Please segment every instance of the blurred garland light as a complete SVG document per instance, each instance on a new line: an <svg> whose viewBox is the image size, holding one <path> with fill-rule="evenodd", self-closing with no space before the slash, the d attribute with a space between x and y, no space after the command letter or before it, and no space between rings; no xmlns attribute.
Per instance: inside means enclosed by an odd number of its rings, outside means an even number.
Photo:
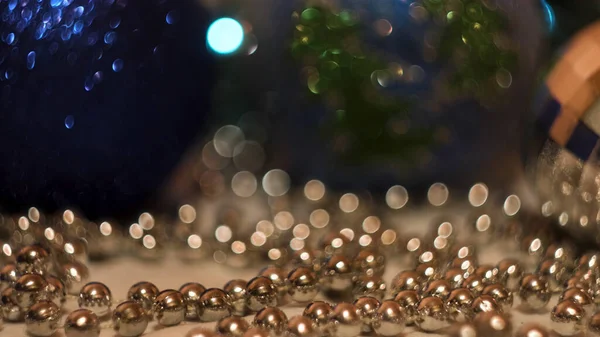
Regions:
<svg viewBox="0 0 600 337"><path fill-rule="evenodd" d="M208 29L207 34L207 43L210 49L216 53L225 55L227 54L231 54L238 50L242 44L244 39L244 30L241 24L234 19L225 17L226 18L221 18L213 22Z"/></svg>

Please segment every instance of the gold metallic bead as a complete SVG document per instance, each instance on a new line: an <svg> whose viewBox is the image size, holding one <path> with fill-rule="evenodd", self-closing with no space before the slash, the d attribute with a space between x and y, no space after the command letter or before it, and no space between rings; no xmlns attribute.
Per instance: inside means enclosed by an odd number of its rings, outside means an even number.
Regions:
<svg viewBox="0 0 600 337"><path fill-rule="evenodd" d="M470 290L466 288L458 288L451 291L446 302L446 306L450 316L454 321L461 322L465 322L469 321L473 318L475 314L472 306L474 299L474 297Z"/></svg>
<svg viewBox="0 0 600 337"><path fill-rule="evenodd" d="M543 326L539 324L535 323L526 323L516 330L515 337L549 337L551 336L547 329Z"/></svg>
<svg viewBox="0 0 600 337"><path fill-rule="evenodd" d="M411 324L415 322L417 318L417 309L421 298L420 294L416 291L412 290L405 290L400 292L396 295L394 299L406 312L407 324Z"/></svg>
<svg viewBox="0 0 600 337"><path fill-rule="evenodd" d="M256 313L253 322L254 326L269 331L272 336L279 336L283 334L286 330L288 321L286 316L284 312L280 309L276 307L264 307Z"/></svg>
<svg viewBox="0 0 600 337"><path fill-rule="evenodd" d="M146 329L149 321L149 318L146 312L139 303L132 301L126 301L121 303L113 310L112 319L114 329L120 337L132 337L141 336Z"/></svg>
<svg viewBox="0 0 600 337"><path fill-rule="evenodd" d="M330 304L322 301L314 301L306 306L303 312L303 316L307 317L314 323L317 330L321 336L328 335L333 327L333 323L331 319L333 313L333 309Z"/></svg>
<svg viewBox="0 0 600 337"><path fill-rule="evenodd" d="M488 265L480 265L475 269L474 273L477 275L481 276L484 283L485 284L492 284L497 282L498 280L499 271L497 267L496 266Z"/></svg>
<svg viewBox="0 0 600 337"><path fill-rule="evenodd" d="M185 319L186 307L186 303L183 295L178 291L171 289L167 289L162 291L156 296L153 307L153 311L159 324L166 326L172 326L177 325Z"/></svg>
<svg viewBox="0 0 600 337"><path fill-rule="evenodd" d="M237 315L242 316L246 314L246 300L247 292L246 287L248 282L245 280L239 279L235 279L229 281L224 285L223 290L227 293L230 298L233 308L233 312Z"/></svg>
<svg viewBox="0 0 600 337"><path fill-rule="evenodd" d="M198 303L202 294L207 289L199 283L194 282L190 282L182 285L179 289L179 291L183 296L185 304L185 318L191 320L198 319Z"/></svg>
<svg viewBox="0 0 600 337"><path fill-rule="evenodd" d="M382 302L380 307L378 308L374 322L372 322L373 328L378 335L386 337L398 336L404 330L409 318L406 311L398 302L391 300L387 300Z"/></svg>
<svg viewBox="0 0 600 337"><path fill-rule="evenodd" d="M25 322L27 333L36 337L48 337L52 335L57 331L60 318L60 309L54 302L42 300L29 307L25 314Z"/></svg>
<svg viewBox="0 0 600 337"><path fill-rule="evenodd" d="M89 271L86 265L76 261L70 261L61 265L60 270L60 277L63 281L67 289L68 294L74 295L78 295L80 291L82 286L88 282L89 278Z"/></svg>
<svg viewBox="0 0 600 337"><path fill-rule="evenodd" d="M500 282L504 284L509 291L515 291L519 289L520 284L520 280L523 274L523 269L521 265L518 260L512 259L504 259L498 263L498 274Z"/></svg>
<svg viewBox="0 0 600 337"><path fill-rule="evenodd" d="M585 290L578 288L571 288L566 290L561 294L559 298L559 302L563 301L568 300L572 301L582 306L582 307L588 314L592 314L595 308L595 304L591 297Z"/></svg>
<svg viewBox="0 0 600 337"><path fill-rule="evenodd" d="M134 301L140 305L146 312L148 316L152 317L152 308L157 295L160 291L154 284L150 282L143 281L135 284L129 288L127 295L128 300Z"/></svg>
<svg viewBox="0 0 600 337"><path fill-rule="evenodd" d="M415 271L411 270L407 270L399 273L393 278L391 285L392 292L395 294L405 290L410 290L421 291L421 284L420 275Z"/></svg>
<svg viewBox="0 0 600 337"><path fill-rule="evenodd" d="M276 306L278 303L278 294L276 286L273 283L271 279L263 276L258 276L249 281L246 287L247 292L246 305L249 310L256 311L268 306Z"/></svg>
<svg viewBox="0 0 600 337"><path fill-rule="evenodd" d="M242 317L233 315L226 317L222 318L217 322L216 329L217 332L223 335L231 337L239 337L243 336L246 331L250 328L250 324Z"/></svg>
<svg viewBox="0 0 600 337"><path fill-rule="evenodd" d="M592 286L590 281L583 280L580 277L574 276L570 278L565 282L564 289L577 288L581 289L589 294L592 294Z"/></svg>
<svg viewBox="0 0 600 337"><path fill-rule="evenodd" d="M362 332L371 332L373 323L377 312L380 306L380 301L373 297L367 297L361 297L357 299L353 303L356 307L363 323Z"/></svg>
<svg viewBox="0 0 600 337"><path fill-rule="evenodd" d="M85 309L77 309L69 314L66 318L64 325L64 328L66 337L98 337L100 334L100 321L95 313L89 310Z"/></svg>
<svg viewBox="0 0 600 337"><path fill-rule="evenodd" d="M588 252L580 257L577 261L577 269L586 271L587 270L593 270L597 276L600 271L600 252Z"/></svg>
<svg viewBox="0 0 600 337"><path fill-rule="evenodd" d="M18 270L15 263L6 263L0 270L0 290L3 290L14 285L21 274Z"/></svg>
<svg viewBox="0 0 600 337"><path fill-rule="evenodd" d="M491 284L485 287L482 293L484 295L489 295L493 297L497 304L501 307L502 311L508 313L513 305L513 296L512 292L508 291L502 284L497 283Z"/></svg>
<svg viewBox="0 0 600 337"><path fill-rule="evenodd" d="M474 296L479 296L485 287L485 283L484 285L483 278L479 275L472 275L468 277L467 277L463 283L462 287L470 290Z"/></svg>
<svg viewBox="0 0 600 337"><path fill-rule="evenodd" d="M440 278L440 268L437 263L431 262L421 263L415 268L415 272L419 275L419 279L424 282L428 282Z"/></svg>
<svg viewBox="0 0 600 337"><path fill-rule="evenodd" d="M110 314L110 310L112 305L112 295L110 289L105 285L99 282L90 282L81 288L78 299L78 304L80 308L91 310L100 317Z"/></svg>
<svg viewBox="0 0 600 337"><path fill-rule="evenodd" d="M46 299L52 301L60 307L65 303L66 299L66 288L63 282L59 278L50 275L45 278L47 282Z"/></svg>
<svg viewBox="0 0 600 337"><path fill-rule="evenodd" d="M28 308L40 300L46 295L47 283L43 276L36 274L25 274L18 278L14 286L13 298L12 299L18 306L24 309Z"/></svg>
<svg viewBox="0 0 600 337"><path fill-rule="evenodd" d="M33 273L43 275L47 273L49 267L50 261L49 254L47 250L42 247L38 245L30 245L22 248L16 255L16 264L19 272L23 274L28 273Z"/></svg>
<svg viewBox="0 0 600 337"><path fill-rule="evenodd" d="M444 274L443 279L447 281L453 289L458 288L460 288L465 279L465 273L462 269L458 268L449 268Z"/></svg>
<svg viewBox="0 0 600 337"><path fill-rule="evenodd" d="M352 266L353 270L359 273L371 276L383 276L385 269L385 256L378 251L374 249L362 249L356 256L353 261Z"/></svg>
<svg viewBox="0 0 600 337"><path fill-rule="evenodd" d="M474 273L475 269L478 264L477 259L475 256L466 256L468 257L458 258L454 258L451 262L449 267L452 268L457 268L463 270L465 273L465 277Z"/></svg>
<svg viewBox="0 0 600 337"><path fill-rule="evenodd" d="M351 261L343 255L339 254L330 257L326 262L321 280L323 288L327 292L332 292L343 293L351 291L353 286L352 279L354 275L351 268Z"/></svg>
<svg viewBox="0 0 600 337"><path fill-rule="evenodd" d="M332 318L334 325L335 336L340 337L354 337L360 335L362 328L362 321L359 314L356 306L350 303L342 302L335 305L333 309Z"/></svg>
<svg viewBox="0 0 600 337"><path fill-rule="evenodd" d="M318 336L318 333L314 327L312 321L308 317L302 316L295 316L290 318L288 322L287 333L289 337L314 337Z"/></svg>
<svg viewBox="0 0 600 337"><path fill-rule="evenodd" d="M535 311L540 310L546 306L550 300L551 294L548 288L548 283L546 279L534 274L525 274L520 281L520 288L518 293L522 303L524 310Z"/></svg>
<svg viewBox="0 0 600 337"><path fill-rule="evenodd" d="M568 266L572 267L575 261L575 249L571 245L564 243L552 243L547 247L544 255L544 259L550 259L559 260Z"/></svg>
<svg viewBox="0 0 600 337"><path fill-rule="evenodd" d="M548 280L549 291L556 293L561 292L563 289L564 283L568 280L569 276L569 272L564 263L559 260L549 259L541 262L538 266L536 273L544 277Z"/></svg>
<svg viewBox="0 0 600 337"><path fill-rule="evenodd" d="M269 332L269 331L266 330L261 328L256 327L252 327L244 333L243 337L269 337L271 336ZM197 336L200 337L202 336ZM210 336L205 336L208 337Z"/></svg>
<svg viewBox="0 0 600 337"><path fill-rule="evenodd" d="M355 298L366 296L371 296L381 300L385 297L387 288L385 283L381 276L376 276L360 275L353 280L354 284L353 293Z"/></svg>
<svg viewBox="0 0 600 337"><path fill-rule="evenodd" d="M18 322L22 320L24 314L24 310L17 305L13 299L15 295L14 294L15 290L11 287L3 290L0 296L0 311L1 309L3 319L10 322Z"/></svg>
<svg viewBox="0 0 600 337"><path fill-rule="evenodd" d="M200 320L207 322L216 321L222 318L230 315L233 310L230 298L223 290L216 288L210 288L203 293L200 298L198 311Z"/></svg>
<svg viewBox="0 0 600 337"><path fill-rule="evenodd" d="M512 323L509 316L505 314L493 311L488 312L482 312L476 315L473 322L475 326L478 333L477 336L496 337L511 337L513 328Z"/></svg>
<svg viewBox="0 0 600 337"><path fill-rule="evenodd" d="M447 281L443 280L434 280L427 284L427 285L423 291L423 297L428 297L433 296L441 298L444 301L446 301L449 295L452 290L451 285Z"/></svg>
<svg viewBox="0 0 600 337"><path fill-rule="evenodd" d="M449 314L442 300L437 297L426 297L421 300L417 309L418 315L417 325L418 325L420 329L426 332L431 332L438 331L449 326L450 326L450 319Z"/></svg>
<svg viewBox="0 0 600 337"><path fill-rule="evenodd" d="M301 303L309 302L318 294L319 286L317 277L314 271L307 267L298 267L289 272L287 277L290 284L289 293L294 301Z"/></svg>
<svg viewBox="0 0 600 337"><path fill-rule="evenodd" d="M550 316L552 329L556 332L563 336L572 336L584 330L586 313L582 306L570 300L566 300L558 303L553 309Z"/></svg>
<svg viewBox="0 0 600 337"><path fill-rule="evenodd" d="M499 304L495 301L493 297L489 295L480 295L473 300L471 307L476 315L482 312L502 312L502 309Z"/></svg>
<svg viewBox="0 0 600 337"><path fill-rule="evenodd" d="M185 337L222 337L222 335L215 331L207 329L208 328L202 327L197 327L192 329L186 333ZM258 336L251 336L254 337L260 337ZM264 336L259 336L262 337L266 337Z"/></svg>
<svg viewBox="0 0 600 337"><path fill-rule="evenodd" d="M287 272L281 267L271 265L264 268L259 272L258 276L263 276L271 279L277 290L280 302L287 294L289 289L289 283L287 279Z"/></svg>

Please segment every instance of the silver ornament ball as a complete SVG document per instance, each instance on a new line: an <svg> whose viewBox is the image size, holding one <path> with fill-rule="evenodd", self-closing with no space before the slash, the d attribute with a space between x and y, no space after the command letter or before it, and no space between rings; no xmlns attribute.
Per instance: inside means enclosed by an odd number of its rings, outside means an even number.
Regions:
<svg viewBox="0 0 600 337"><path fill-rule="evenodd" d="M595 308L595 304L591 297L585 290L578 288L571 288L566 290L561 294L559 298L559 302L569 300L581 305L588 315L592 314Z"/></svg>
<svg viewBox="0 0 600 337"><path fill-rule="evenodd" d="M420 291L421 289L421 282L419 274L415 271L411 270L406 270L408 271L403 271L397 274L393 279L390 287L393 293L396 294L400 292L405 290L409 290Z"/></svg>
<svg viewBox="0 0 600 337"><path fill-rule="evenodd" d="M400 292L394 297L394 301L396 301L404 310L406 314L407 324L411 324L415 322L417 318L417 310L419 303L421 299L421 295L417 291L411 290L405 290Z"/></svg>
<svg viewBox="0 0 600 337"><path fill-rule="evenodd" d="M162 291L156 296L153 307L153 311L158 323L164 326L172 326L177 325L185 319L186 309L186 303L183 295L179 291L171 289L167 289Z"/></svg>
<svg viewBox="0 0 600 337"><path fill-rule="evenodd" d="M287 277L290 284L289 293L293 300L300 303L311 302L318 293L319 289L318 278L312 269L305 267L298 267L292 270L291 270Z"/></svg>
<svg viewBox="0 0 600 337"><path fill-rule="evenodd" d="M312 322L308 317L304 316L295 316L289 319L287 329L287 333L289 337L317 337L318 333L314 326Z"/></svg>
<svg viewBox="0 0 600 337"><path fill-rule="evenodd" d="M569 270L561 260L548 259L541 262L538 266L536 273L541 276L547 279L550 292L557 293L562 291L565 283L569 278L570 276Z"/></svg>
<svg viewBox="0 0 600 337"><path fill-rule="evenodd" d="M60 276L64 283L67 289L67 293L71 295L78 295L83 285L87 283L89 279L89 270L87 266L79 262L75 261L70 261L61 265L60 270Z"/></svg>
<svg viewBox="0 0 600 337"><path fill-rule="evenodd" d="M247 294L246 305L249 310L254 311L258 311L267 306L276 306L278 303L278 293L276 287L271 279L263 276L258 276L249 281L246 287Z"/></svg>
<svg viewBox="0 0 600 337"><path fill-rule="evenodd" d="M512 323L509 316L505 314L500 313L493 311L488 312L482 312L476 315L473 322L478 332L477 336L496 337L511 337L513 329Z"/></svg>
<svg viewBox="0 0 600 337"><path fill-rule="evenodd" d="M276 307L265 307L257 312L254 318L253 323L256 327L269 331L272 336L279 336L283 334L286 330L288 321L287 317L284 312L280 309Z"/></svg>
<svg viewBox="0 0 600 337"><path fill-rule="evenodd" d="M491 284L485 287L482 293L483 295L487 295L491 296L500 307L502 311L508 313L512 307L514 301L512 292L508 291L502 284L496 283L495 284Z"/></svg>
<svg viewBox="0 0 600 337"><path fill-rule="evenodd" d="M387 288L385 283L381 276L375 276L361 275L354 279L353 293L355 298L358 298L364 296L369 296L377 298L379 300L383 300L384 296L385 298Z"/></svg>
<svg viewBox="0 0 600 337"><path fill-rule="evenodd" d="M577 334L583 330L585 326L585 319L586 313L582 306L569 300L566 300L558 303L553 309L550 316L552 330L563 336L572 336Z"/></svg>
<svg viewBox="0 0 600 337"><path fill-rule="evenodd" d="M200 320L207 322L216 321L224 317L231 315L233 308L230 298L223 290L216 288L209 288L202 294L200 298L198 311Z"/></svg>
<svg viewBox="0 0 600 337"><path fill-rule="evenodd" d="M335 337L354 337L360 335L362 328L362 321L357 308L354 304L342 302L335 305L333 309L332 318L334 325Z"/></svg>
<svg viewBox="0 0 600 337"><path fill-rule="evenodd" d="M418 313L418 320L416 322L420 329L426 332L431 332L438 331L447 327L450 325L450 317L443 301L438 297L426 297L421 300L417 309Z"/></svg>
<svg viewBox="0 0 600 337"><path fill-rule="evenodd" d="M100 334L100 321L97 315L91 311L87 309L77 309L69 314L66 318L64 325L64 329L66 337L98 337Z"/></svg>
<svg viewBox="0 0 600 337"><path fill-rule="evenodd" d="M18 278L14 286L13 300L18 306L24 309L28 308L46 296L47 282L43 276L36 274L25 274Z"/></svg>
<svg viewBox="0 0 600 337"><path fill-rule="evenodd" d="M322 301L314 301L306 306L304 310L302 315L310 319L314 323L317 330L321 336L328 335L333 326L333 322L331 320L333 313L333 309L330 304Z"/></svg>
<svg viewBox="0 0 600 337"><path fill-rule="evenodd" d="M446 306L450 316L452 320L456 321L461 323L470 321L474 318L475 314L472 306L474 299L474 297L470 290L463 288L459 288L452 290L446 301Z"/></svg>
<svg viewBox="0 0 600 337"><path fill-rule="evenodd" d="M157 286L150 282L142 281L135 284L129 288L127 295L127 299L134 302L138 303L145 310L147 315L152 316L152 308L157 295L160 292Z"/></svg>
<svg viewBox="0 0 600 337"><path fill-rule="evenodd" d="M202 294L206 289L204 286L199 283L194 282L190 282L182 285L179 289L179 291L182 295L184 299L185 305L185 315L186 319L193 320L199 318L198 309L198 303Z"/></svg>
<svg viewBox="0 0 600 337"><path fill-rule="evenodd" d="M361 297L355 300L353 304L356 306L359 315L363 323L362 332L368 332L372 331L372 325L376 318L377 311L381 304L379 300L373 297L365 296L366 297Z"/></svg>
<svg viewBox="0 0 600 337"><path fill-rule="evenodd" d="M272 265L264 268L259 272L258 276L263 276L268 278L272 281L275 286L277 290L278 296L280 301L287 295L289 288L289 283L287 277L287 272L281 267Z"/></svg>
<svg viewBox="0 0 600 337"><path fill-rule="evenodd" d="M139 303L132 301L125 301L116 306L112 314L112 320L115 330L120 337L132 337L141 336L145 331L148 325L149 319L147 313Z"/></svg>
<svg viewBox="0 0 600 337"><path fill-rule="evenodd" d="M397 302L393 300L384 300L381 304L377 311L375 323L373 321L373 328L378 335L386 337L393 337L401 334L409 320L409 317L405 309Z"/></svg>
<svg viewBox="0 0 600 337"><path fill-rule="evenodd" d="M461 287L464 281L465 277L465 272L462 270L458 268L450 268L444 273L443 280L447 281L450 285L452 289L459 288Z"/></svg>
<svg viewBox="0 0 600 337"><path fill-rule="evenodd" d="M3 319L9 322L17 322L23 320L24 310L18 306L13 299L15 291L13 287L4 289L0 295L0 311L1 309Z"/></svg>
<svg viewBox="0 0 600 337"><path fill-rule="evenodd" d="M433 296L441 298L444 301L446 301L449 295L452 290L450 283L445 280L435 280L428 283L423 291L423 297L428 297Z"/></svg>
<svg viewBox="0 0 600 337"><path fill-rule="evenodd" d="M243 336L246 331L250 328L250 324L241 316L232 315L221 319L217 322L216 329L217 332L223 335L231 337L239 337Z"/></svg>
<svg viewBox="0 0 600 337"><path fill-rule="evenodd" d="M28 273L33 273L43 275L47 273L49 267L50 261L49 255L48 251L44 248L38 245L30 245L22 248L16 255L16 264L19 272L23 274Z"/></svg>
<svg viewBox="0 0 600 337"><path fill-rule="evenodd" d="M90 282L83 286L80 291L78 299L78 304L80 308L92 310L98 317L103 317L110 314L112 303L112 294L109 288L101 282Z"/></svg>
<svg viewBox="0 0 600 337"><path fill-rule="evenodd" d="M42 300L32 305L25 313L25 323L27 332L32 336L39 337L47 337L52 335L57 331L61 313L60 314L60 309L54 302Z"/></svg>
<svg viewBox="0 0 600 337"><path fill-rule="evenodd" d="M525 274L520 281L520 287L518 293L523 308L527 311L537 311L543 309L548 303L551 297L551 293L548 288L548 283L546 279L534 274Z"/></svg>

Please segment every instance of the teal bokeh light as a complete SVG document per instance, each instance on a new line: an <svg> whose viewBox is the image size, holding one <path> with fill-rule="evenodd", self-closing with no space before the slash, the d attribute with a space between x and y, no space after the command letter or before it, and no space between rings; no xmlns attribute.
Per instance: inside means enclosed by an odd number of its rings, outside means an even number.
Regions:
<svg viewBox="0 0 600 337"><path fill-rule="evenodd" d="M242 25L237 21L231 18L220 18L212 23L209 28L207 34L207 44L210 49L219 54L230 54L236 51L242 44L244 37L244 31Z"/></svg>

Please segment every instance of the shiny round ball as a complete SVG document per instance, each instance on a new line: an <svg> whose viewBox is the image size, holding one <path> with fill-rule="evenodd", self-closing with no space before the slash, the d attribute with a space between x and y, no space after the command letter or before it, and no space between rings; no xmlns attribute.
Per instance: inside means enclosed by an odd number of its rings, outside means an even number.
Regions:
<svg viewBox="0 0 600 337"><path fill-rule="evenodd" d="M382 300L386 293L387 288L385 283L381 276L374 276L362 275L355 278L354 282L353 293L355 298L365 296L369 296L377 298L378 300Z"/></svg>
<svg viewBox="0 0 600 337"><path fill-rule="evenodd" d="M57 330L61 314L60 309L56 304L50 301L42 300L32 305L25 313L25 323L27 332L32 336L39 337L45 337L53 335Z"/></svg>
<svg viewBox="0 0 600 337"><path fill-rule="evenodd" d="M503 312L509 312L513 305L514 300L512 292L508 291L502 284L497 283L491 284L485 287L482 293L483 295L487 295L492 296L495 301L501 308Z"/></svg>
<svg viewBox="0 0 600 337"><path fill-rule="evenodd" d="M475 269L478 264L477 259L475 256L467 256L462 258L458 257L454 258L450 263L450 268L457 268L463 270L464 274L466 275L470 275L474 273Z"/></svg>
<svg viewBox="0 0 600 337"><path fill-rule="evenodd" d="M344 255L337 254L330 257L325 263L322 279L322 284L325 291L338 292L344 292L351 291L353 286L353 280L352 282L353 273L351 267L351 261Z"/></svg>
<svg viewBox="0 0 600 337"><path fill-rule="evenodd" d="M474 274L481 276L484 283L485 284L492 284L498 282L499 276L499 270L496 266L488 265L480 265L475 269Z"/></svg>
<svg viewBox="0 0 600 337"><path fill-rule="evenodd" d="M488 312L484 312L478 313L475 317L473 322L475 327L478 332L477 336L496 337L511 337L513 328L510 317L505 314L493 311Z"/></svg>
<svg viewBox="0 0 600 337"><path fill-rule="evenodd" d="M221 319L217 322L216 329L217 332L223 335L231 337L239 337L243 336L246 331L250 328L250 324L241 316L232 315Z"/></svg>
<svg viewBox="0 0 600 337"><path fill-rule="evenodd" d="M421 285L420 278L419 274L415 271L411 270L407 270L399 273L394 277L390 286L393 293L396 294L400 292L405 290L409 290L420 291L421 289Z"/></svg>
<svg viewBox="0 0 600 337"><path fill-rule="evenodd" d="M264 307L256 313L253 322L254 326L269 331L271 335L278 336L282 335L286 330L288 321L286 316L284 312L280 309L276 307Z"/></svg>
<svg viewBox="0 0 600 337"><path fill-rule="evenodd" d="M64 283L67 288L67 293L73 295L78 295L83 285L89 281L89 270L86 265L76 261L70 261L61 265L60 270L60 276Z"/></svg>
<svg viewBox="0 0 600 337"><path fill-rule="evenodd" d="M69 314L66 318L64 325L64 328L66 337L98 337L100 334L100 321L97 315L91 311L86 309L77 309Z"/></svg>
<svg viewBox="0 0 600 337"><path fill-rule="evenodd" d="M582 331L585 326L585 319L586 313L582 306L569 300L566 300L558 303L553 309L550 316L552 330L563 336L572 336Z"/></svg>
<svg viewBox="0 0 600 337"><path fill-rule="evenodd" d="M578 288L571 288L566 290L560 295L559 300L560 301L570 300L582 306L582 307L586 312L588 314L592 314L595 308L595 304L591 297L585 290Z"/></svg>
<svg viewBox="0 0 600 337"><path fill-rule="evenodd" d="M259 272L258 276L263 276L271 279L277 290L280 301L288 293L289 287L289 283L287 277L287 272L281 267L272 265L264 268Z"/></svg>
<svg viewBox="0 0 600 337"><path fill-rule="evenodd" d="M406 314L407 324L413 324L417 319L417 310L419 303L421 299L421 295L417 291L411 290L400 291L394 298L394 302L395 300L404 310Z"/></svg>
<svg viewBox="0 0 600 337"><path fill-rule="evenodd" d="M164 326L172 326L177 325L185 319L186 309L186 303L183 295L179 291L171 289L167 289L160 292L156 297L153 306L153 311L158 322L160 324Z"/></svg>
<svg viewBox="0 0 600 337"><path fill-rule="evenodd" d="M193 320L198 318L198 303L202 294L206 289L204 286L199 283L194 282L190 282L182 285L179 289L179 291L182 295L184 299L185 305L185 318Z"/></svg>
<svg viewBox="0 0 600 337"><path fill-rule="evenodd" d="M434 280L427 284L427 285L423 291L423 296L426 297L433 296L441 298L444 301L446 301L452 289L451 285L447 281L443 280Z"/></svg>
<svg viewBox="0 0 600 337"><path fill-rule="evenodd" d="M548 289L550 292L557 293L562 291L565 282L569 279L570 275L569 271L562 261L552 259L548 259L541 262L538 266L536 273L541 276L547 279L549 288Z"/></svg>
<svg viewBox="0 0 600 337"><path fill-rule="evenodd" d="M298 267L292 270L291 270L287 277L290 285L289 293L293 300L300 303L310 302L317 295L319 290L317 277L313 270L307 267Z"/></svg>
<svg viewBox="0 0 600 337"><path fill-rule="evenodd" d="M551 336L548 330L543 326L539 324L535 323L526 323L519 327L514 336L517 337L549 337Z"/></svg>
<svg viewBox="0 0 600 337"><path fill-rule="evenodd" d="M333 309L332 318L334 325L335 337L352 337L359 336L361 332L362 328L362 321L357 308L354 304L342 302L335 305Z"/></svg>
<svg viewBox="0 0 600 337"><path fill-rule="evenodd" d="M246 300L247 292L246 287L248 282L246 280L238 279L228 281L224 286L223 289L226 292L230 299L233 307L233 312L234 314L242 316L246 314Z"/></svg>
<svg viewBox="0 0 600 337"><path fill-rule="evenodd" d="M366 297L361 297L355 300L354 303L358 311L358 313L363 323L363 332L368 332L372 331L372 325L376 317L376 313L380 306L380 301L374 297L364 296Z"/></svg>
<svg viewBox="0 0 600 337"><path fill-rule="evenodd" d="M418 313L418 317L417 324L421 330L428 332L438 331L449 326L450 324L450 317L443 301L439 297L435 297L426 297L421 300L417 309Z"/></svg>
<svg viewBox="0 0 600 337"><path fill-rule="evenodd" d="M91 310L100 317L109 315L112 304L112 295L110 289L102 283L98 282L90 282L83 286L80 291L78 299L78 304L80 308Z"/></svg>
<svg viewBox="0 0 600 337"><path fill-rule="evenodd" d="M127 299L135 302L139 304L146 311L147 315L152 315L152 308L157 295L160 292L157 286L150 282L143 281L135 284L129 288L127 295Z"/></svg>
<svg viewBox="0 0 600 337"><path fill-rule="evenodd" d="M515 259L505 259L501 261L497 264L498 271L498 275L500 282L504 284L508 290L513 291L518 291L520 284L520 280L523 275L523 269L519 261Z"/></svg>
<svg viewBox="0 0 600 337"><path fill-rule="evenodd" d="M584 270L593 270L597 273L600 269L600 252L588 252L583 255L578 259L577 264L577 269Z"/></svg>
<svg viewBox="0 0 600 337"><path fill-rule="evenodd" d="M452 320L459 322L465 322L469 321L473 319L475 315L472 305L474 300L474 297L471 291L465 288L458 288L451 291L446 301L446 307Z"/></svg>
<svg viewBox="0 0 600 337"><path fill-rule="evenodd" d="M373 328L378 335L386 337L392 337L401 334L409 320L406 310L397 302L393 300L384 300L381 304L377 311L376 318L373 324Z"/></svg>
<svg viewBox="0 0 600 337"><path fill-rule="evenodd" d="M24 274L18 278L14 286L13 301L20 307L24 309L28 308L46 296L47 282L42 275L35 274Z"/></svg>
<svg viewBox="0 0 600 337"><path fill-rule="evenodd" d="M6 263L0 270L0 290L4 290L8 287L13 287L19 277L20 277L21 273L19 272L15 263Z"/></svg>
<svg viewBox="0 0 600 337"><path fill-rule="evenodd" d="M251 279L248 283L246 287L247 294L246 303L247 308L252 311L258 311L267 306L276 306L278 303L278 292L276 287L271 279L263 276L259 276Z"/></svg>
<svg viewBox="0 0 600 337"><path fill-rule="evenodd" d="M50 260L48 251L42 247L38 245L30 245L22 248L16 255L16 264L19 272L23 274L28 273L33 273L43 275L48 271Z"/></svg>
<svg viewBox="0 0 600 337"><path fill-rule="evenodd" d="M474 313L476 314L484 312L502 312L501 306L496 302L492 296L488 295L480 295L474 299L471 307Z"/></svg>
<svg viewBox="0 0 600 337"><path fill-rule="evenodd" d="M295 252L291 264L294 266L311 268L314 272L318 273L322 270L323 266L323 259L321 258L319 253L315 251L310 249L305 248Z"/></svg>
<svg viewBox="0 0 600 337"><path fill-rule="evenodd" d="M595 313L589 319L588 327L589 331L596 334L600 334L600 311Z"/></svg>
<svg viewBox="0 0 600 337"><path fill-rule="evenodd" d="M385 256L381 253L374 249L363 249L356 255L353 261L352 266L353 270L361 274L372 276L383 276L385 269L386 261Z"/></svg>
<svg viewBox="0 0 600 337"><path fill-rule="evenodd" d="M287 333L289 337L318 337L318 332L314 327L312 321L308 317L304 316L295 316L289 319L287 329Z"/></svg>
<svg viewBox="0 0 600 337"><path fill-rule="evenodd" d="M46 299L51 300L59 306L61 306L65 303L67 294L66 293L66 288L63 282L58 278L54 276L48 275L50 276L46 276L47 285L46 294Z"/></svg>
<svg viewBox="0 0 600 337"><path fill-rule="evenodd" d="M437 263L433 262L429 262L425 263L421 263L415 268L415 272L419 275L419 279L425 282L429 282L436 279L441 278L440 271L441 270Z"/></svg>
<svg viewBox="0 0 600 337"><path fill-rule="evenodd" d="M330 304L322 301L314 301L306 306L304 310L302 315L310 319L314 323L316 328L320 335L328 335L333 325L331 318L333 314L333 309Z"/></svg>
<svg viewBox="0 0 600 337"><path fill-rule="evenodd" d="M269 332L269 331L266 330L261 328L256 327L252 327L244 333L243 337L269 337L271 336Z"/></svg>
<svg viewBox="0 0 600 337"><path fill-rule="evenodd" d="M551 297L551 293L548 289L548 283L546 279L534 274L526 274L521 278L518 294L524 309L528 311L537 311L545 307L548 303Z"/></svg>
<svg viewBox="0 0 600 337"><path fill-rule="evenodd" d="M567 265L572 266L574 261L575 254L575 250L571 245L563 243L553 243L547 247L545 252L544 259L550 259L559 260Z"/></svg>
<svg viewBox="0 0 600 337"><path fill-rule="evenodd" d="M465 279L465 272L459 268L450 268L444 273L443 280L447 281L450 285L452 289L458 288L462 287L462 285Z"/></svg>
<svg viewBox="0 0 600 337"><path fill-rule="evenodd" d="M229 296L222 289L215 288L208 289L200 296L199 309L200 320L207 322L216 321L224 317L230 316L233 309Z"/></svg>
<svg viewBox="0 0 600 337"><path fill-rule="evenodd" d="M473 274L466 278L464 282L463 283L462 287L470 290L474 296L476 296L480 295L485 287L485 284L482 277L479 275Z"/></svg>
<svg viewBox="0 0 600 337"><path fill-rule="evenodd" d="M185 337L222 337L222 335L217 332L204 327L197 327L190 330L186 333Z"/></svg>
<svg viewBox="0 0 600 337"><path fill-rule="evenodd" d="M120 337L132 337L141 336L145 331L148 325L149 319L146 311L138 302L130 301L121 302L113 311L112 318L114 329Z"/></svg>
<svg viewBox="0 0 600 337"><path fill-rule="evenodd" d="M13 299L15 291L13 287L4 289L0 295L0 311L1 309L3 319L9 322L17 322L23 320L24 310L17 305Z"/></svg>
<svg viewBox="0 0 600 337"><path fill-rule="evenodd" d="M590 281L584 280L577 276L574 276L570 278L565 282L564 289L577 288L581 289L590 294L592 293L592 285Z"/></svg>

